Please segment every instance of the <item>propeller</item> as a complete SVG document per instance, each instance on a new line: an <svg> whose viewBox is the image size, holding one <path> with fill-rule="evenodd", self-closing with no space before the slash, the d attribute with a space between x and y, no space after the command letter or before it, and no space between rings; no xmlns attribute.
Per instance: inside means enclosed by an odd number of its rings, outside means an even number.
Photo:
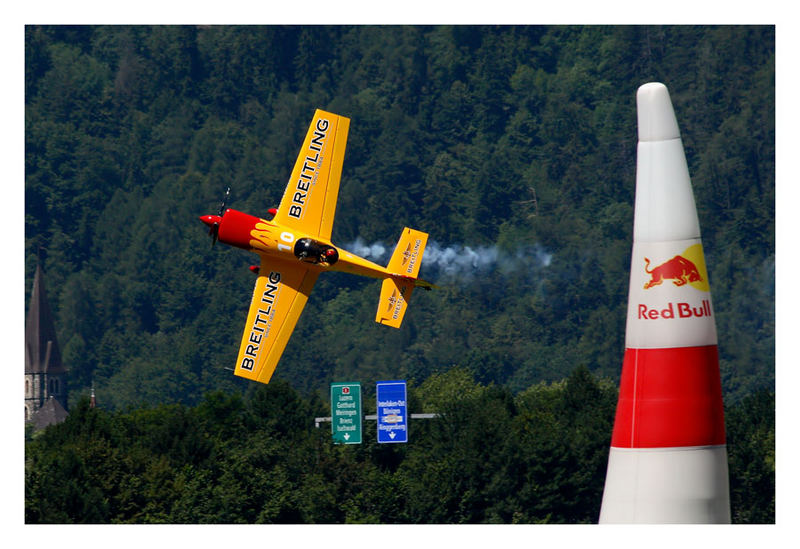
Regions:
<svg viewBox="0 0 800 549"><path fill-rule="evenodd" d="M221 218L223 217L226 210L226 204L230 196L230 187L228 187L221 203L219 209L218 215L220 218L220 222L215 222L211 227L209 233L212 237L212 247L214 246L218 238L219 230L219 223L221 222Z"/></svg>
<svg viewBox="0 0 800 549"><path fill-rule="evenodd" d="M215 222L210 226L209 235L212 239L212 249L218 239L219 226L219 222Z"/></svg>
<svg viewBox="0 0 800 549"><path fill-rule="evenodd" d="M225 195L219 209L218 215L221 217L223 216L227 208L226 207L227 200L229 199L230 195L230 187L228 187L226 191Z"/></svg>
<svg viewBox="0 0 800 549"><path fill-rule="evenodd" d="M212 248L218 239L219 228L222 218L226 211L226 204L230 194L230 187L228 187L222 202L220 205L218 215L214 216L209 215L201 217L201 221L209 226L209 235L212 239Z"/></svg>

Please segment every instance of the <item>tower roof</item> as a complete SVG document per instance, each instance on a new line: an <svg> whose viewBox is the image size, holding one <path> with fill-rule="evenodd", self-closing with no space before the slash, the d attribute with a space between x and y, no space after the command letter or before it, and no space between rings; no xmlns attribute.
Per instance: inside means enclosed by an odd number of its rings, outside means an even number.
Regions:
<svg viewBox="0 0 800 549"><path fill-rule="evenodd" d="M64 421L69 414L60 403L60 402L51 396L32 416L30 420L33 423L36 430L42 429L50 425Z"/></svg>
<svg viewBox="0 0 800 549"><path fill-rule="evenodd" d="M47 301L41 266L37 265L26 323L25 340L25 373L42 373L57 374L65 372L57 340L52 314Z"/></svg>

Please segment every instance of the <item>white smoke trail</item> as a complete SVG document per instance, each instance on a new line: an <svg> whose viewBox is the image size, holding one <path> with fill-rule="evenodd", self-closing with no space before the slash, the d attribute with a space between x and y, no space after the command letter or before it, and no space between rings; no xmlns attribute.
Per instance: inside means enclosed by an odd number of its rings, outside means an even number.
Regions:
<svg viewBox="0 0 800 549"><path fill-rule="evenodd" d="M434 240L427 243L422 262L422 277L433 277L468 278L497 270L504 274L509 274L522 270L533 270L549 266L553 255L548 253L539 245L518 248L515 252L510 254L495 246L474 246L454 245L444 246ZM368 244L358 237L355 241L345 246L347 250L376 263L384 265L388 262L393 249L381 243Z"/></svg>
<svg viewBox="0 0 800 549"><path fill-rule="evenodd" d="M355 254L371 261L380 263L385 257L388 262L388 257L389 257L387 248L381 243L366 244L361 237L359 237L353 242L343 247Z"/></svg>
<svg viewBox="0 0 800 549"><path fill-rule="evenodd" d="M498 262L500 255L498 249L493 246L481 246L474 248L467 246L450 246L444 247L436 242L429 242L423 255L422 268L434 267L446 275L454 276L468 274L475 274L491 270Z"/></svg>

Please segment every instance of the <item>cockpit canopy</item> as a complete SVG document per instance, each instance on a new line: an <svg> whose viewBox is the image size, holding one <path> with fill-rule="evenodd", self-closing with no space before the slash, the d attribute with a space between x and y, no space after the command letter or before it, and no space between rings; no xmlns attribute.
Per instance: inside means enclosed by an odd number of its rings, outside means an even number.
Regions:
<svg viewBox="0 0 800 549"><path fill-rule="evenodd" d="M306 262L326 266L332 265L337 262L339 257L338 252L333 246L321 243L310 238L301 238L296 243L294 249L294 255L299 259Z"/></svg>

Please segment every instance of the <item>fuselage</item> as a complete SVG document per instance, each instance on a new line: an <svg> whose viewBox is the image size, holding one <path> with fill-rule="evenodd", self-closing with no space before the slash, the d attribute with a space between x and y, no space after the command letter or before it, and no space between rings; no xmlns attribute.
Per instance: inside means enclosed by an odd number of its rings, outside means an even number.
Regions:
<svg viewBox="0 0 800 549"><path fill-rule="evenodd" d="M365 259L334 245L329 241L298 232L267 220L228 208L222 215L207 215L199 217L202 222L216 231L220 242L264 256L278 258L290 261L303 261L308 267L323 270L345 272L375 278L384 278L388 275L399 275L390 272L384 267Z"/></svg>

